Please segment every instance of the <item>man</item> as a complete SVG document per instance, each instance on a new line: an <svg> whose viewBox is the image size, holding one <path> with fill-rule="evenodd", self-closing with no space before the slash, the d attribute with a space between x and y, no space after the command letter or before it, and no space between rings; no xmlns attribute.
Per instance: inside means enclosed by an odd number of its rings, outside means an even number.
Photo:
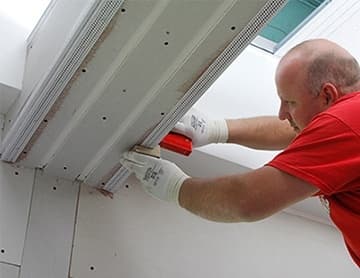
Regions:
<svg viewBox="0 0 360 278"><path fill-rule="evenodd" d="M322 196L329 204L331 218L342 233L347 247L354 261L360 266L360 119L357 114L360 109L360 68L355 59L345 50L336 44L325 39L317 39L304 42L291 49L280 61L275 76L278 95L281 101L278 117L280 121L274 117L263 117L248 119L213 121L193 109L180 121L175 130L192 138L195 146L211 143L224 142L236 143L255 148L268 149L286 148L265 166L247 173L209 179L203 178L190 178L171 162L131 152L124 154L123 165L133 171L148 192L157 198L173 202L195 214L214 221L230 222L245 221L255 221L269 216L301 200L315 195Z"/></svg>

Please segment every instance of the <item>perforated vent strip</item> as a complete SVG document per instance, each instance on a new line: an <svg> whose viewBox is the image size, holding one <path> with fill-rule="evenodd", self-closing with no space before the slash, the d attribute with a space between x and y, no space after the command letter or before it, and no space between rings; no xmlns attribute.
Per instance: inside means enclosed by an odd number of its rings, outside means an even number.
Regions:
<svg viewBox="0 0 360 278"><path fill-rule="evenodd" d="M90 10L86 19L73 36L74 39L70 42L68 48L63 55L59 58L57 63L54 67L56 71L50 72L40 87L36 88L32 93L32 97L28 101L13 125L7 134L2 145L2 160L10 161L14 162L24 148L63 90L83 61L120 7L123 1L98 1L96 5Z"/></svg>
<svg viewBox="0 0 360 278"><path fill-rule="evenodd" d="M264 6L250 22L243 29L202 75L186 93L173 109L169 112L147 137L143 142L142 145L148 147L154 147L161 141L164 136L170 132L173 127L178 121L215 81L221 74L239 55L251 42L259 32L264 25L273 17L280 8L286 4L287 0L272 0L267 2ZM114 192L121 186L130 174L123 166L105 185L104 189Z"/></svg>

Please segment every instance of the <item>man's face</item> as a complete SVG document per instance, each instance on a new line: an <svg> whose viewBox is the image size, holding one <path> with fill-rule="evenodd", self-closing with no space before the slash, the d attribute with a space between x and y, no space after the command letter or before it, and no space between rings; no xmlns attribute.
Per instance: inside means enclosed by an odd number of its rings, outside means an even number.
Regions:
<svg viewBox="0 0 360 278"><path fill-rule="evenodd" d="M276 83L279 97L281 102L278 116L280 120L287 120L297 133L301 132L310 122L315 115L323 111L322 103L320 97L311 94L306 84L306 77L304 67L298 60L291 60L285 62L279 66L276 75Z"/></svg>
<svg viewBox="0 0 360 278"><path fill-rule="evenodd" d="M290 124L297 133L301 132L305 127L309 124L313 117L321 111L317 105L316 101L316 97L312 95L306 91L294 91L281 91L285 93L279 93L280 100L281 102L278 115L279 119L284 120L288 120Z"/></svg>

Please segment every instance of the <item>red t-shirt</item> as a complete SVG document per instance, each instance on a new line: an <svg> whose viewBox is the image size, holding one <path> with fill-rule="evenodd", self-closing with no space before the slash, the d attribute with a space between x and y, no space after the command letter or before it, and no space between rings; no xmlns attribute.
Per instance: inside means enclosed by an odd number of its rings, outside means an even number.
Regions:
<svg viewBox="0 0 360 278"><path fill-rule="evenodd" d="M319 188L318 195L323 195L329 201L330 217L342 233L347 247L354 261L360 266L360 115L360 92L345 95L341 98L328 109L314 117L307 127L301 132L287 148L273 159L268 165L297 177Z"/></svg>

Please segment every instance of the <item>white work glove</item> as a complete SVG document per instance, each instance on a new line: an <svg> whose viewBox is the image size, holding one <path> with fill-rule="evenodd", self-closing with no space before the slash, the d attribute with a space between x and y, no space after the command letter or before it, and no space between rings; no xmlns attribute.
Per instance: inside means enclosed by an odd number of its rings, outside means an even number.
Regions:
<svg viewBox="0 0 360 278"><path fill-rule="evenodd" d="M228 129L226 121L224 119L220 120L214 120L209 117L195 108L191 108L178 123L174 127L173 131L184 135L191 139L194 147L198 147L212 143L226 143L228 139Z"/></svg>
<svg viewBox="0 0 360 278"><path fill-rule="evenodd" d="M133 172L140 181L144 189L153 196L158 199L173 202L179 205L179 194L180 188L186 178L190 177L181 171L174 163L150 156L131 151L124 153L123 157L120 161L121 164L129 170Z"/></svg>

